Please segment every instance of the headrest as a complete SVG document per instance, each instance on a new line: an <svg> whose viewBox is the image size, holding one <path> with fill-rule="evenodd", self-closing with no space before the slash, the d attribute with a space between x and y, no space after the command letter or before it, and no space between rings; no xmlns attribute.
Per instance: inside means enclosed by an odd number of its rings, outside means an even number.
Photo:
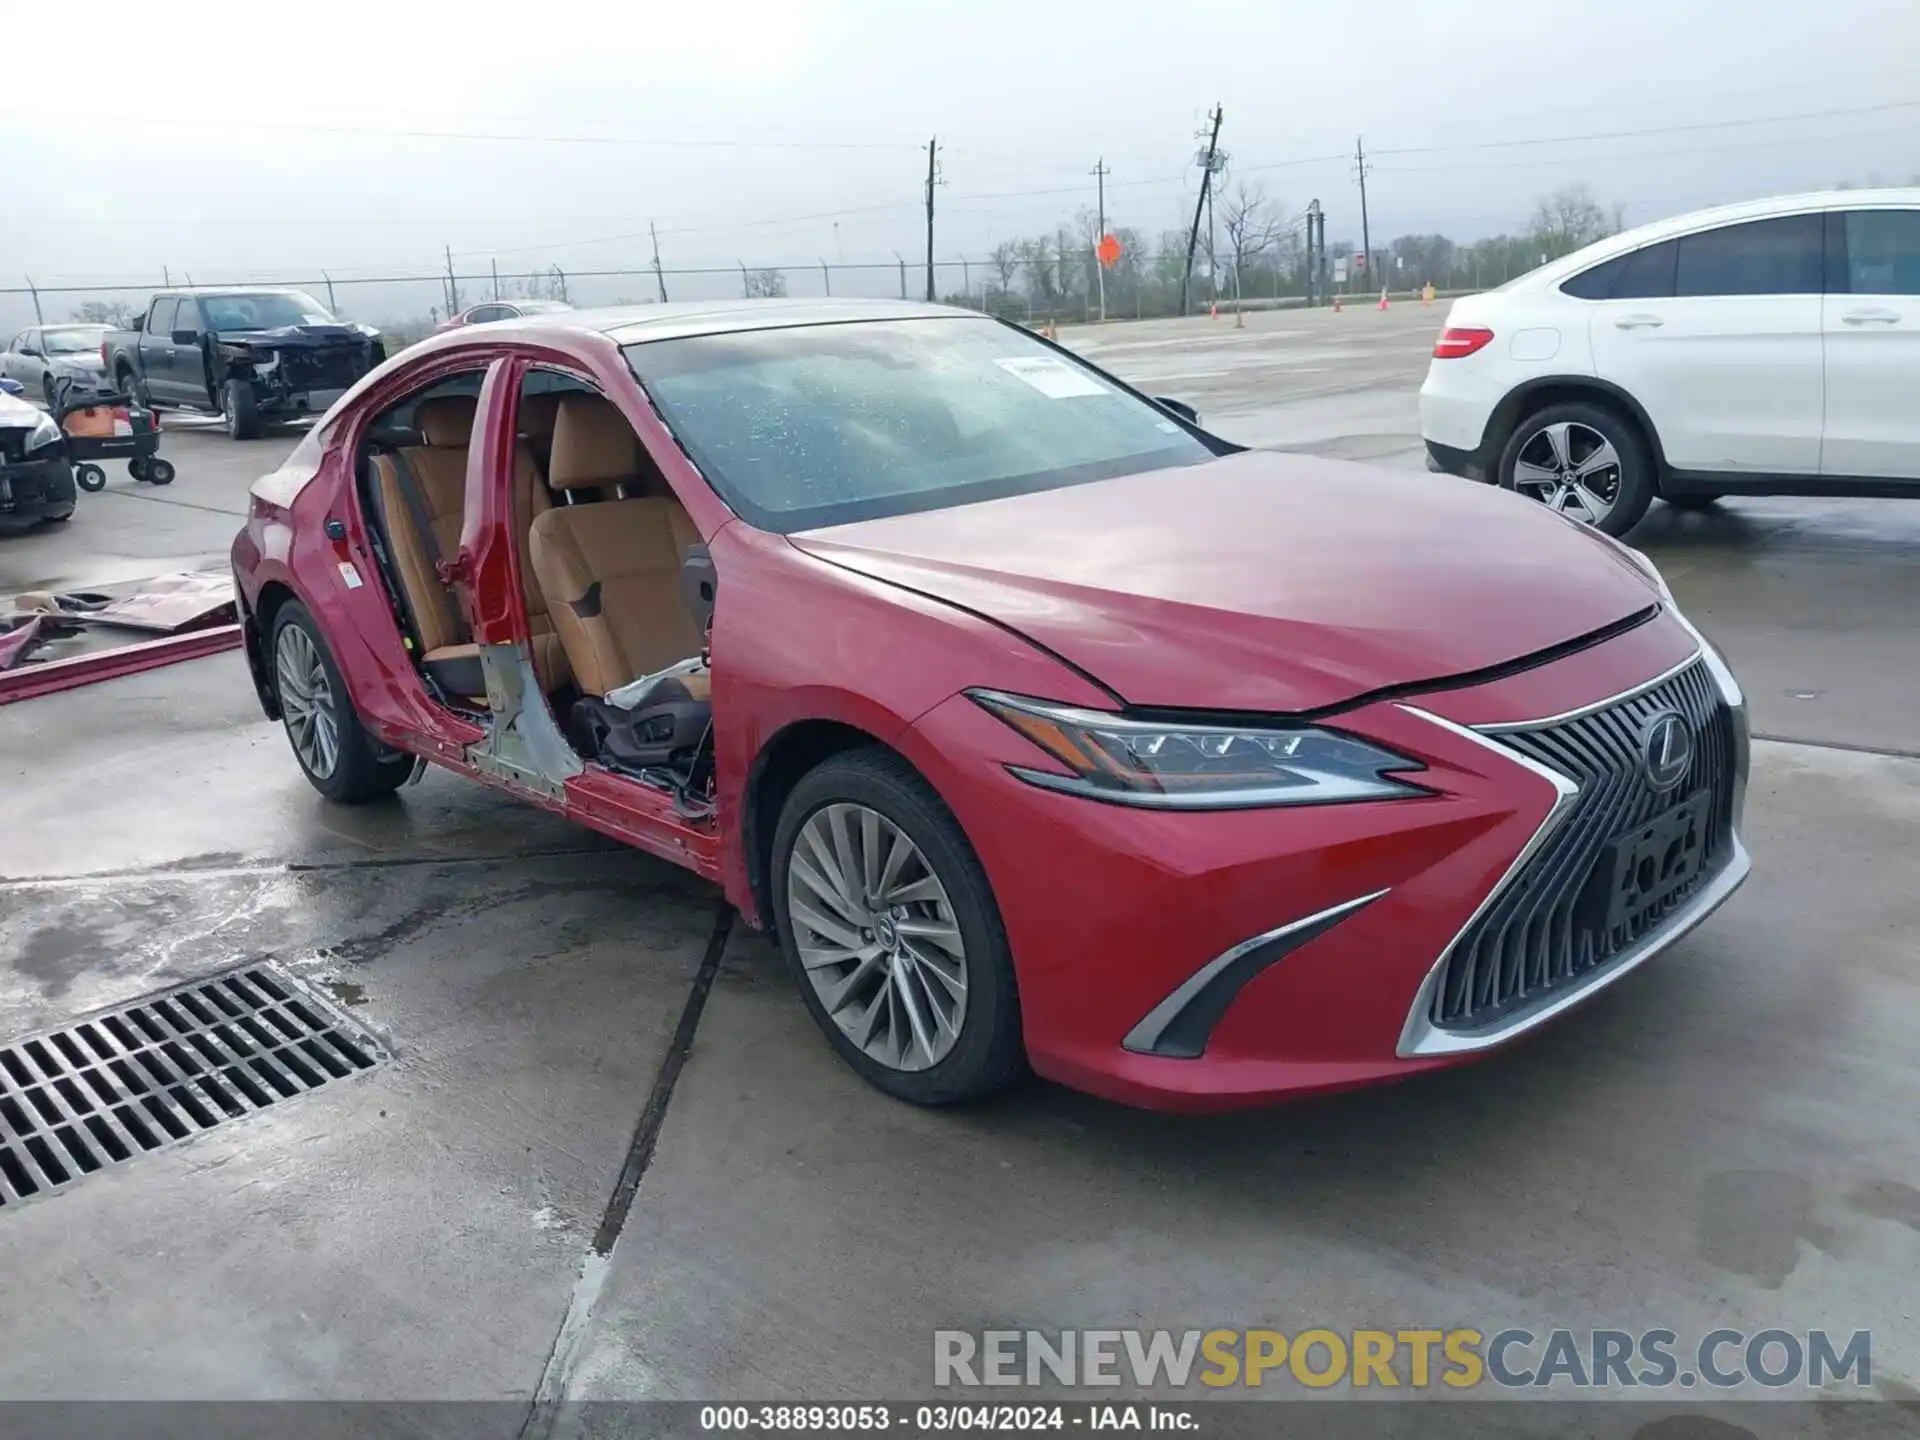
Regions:
<svg viewBox="0 0 1920 1440"><path fill-rule="evenodd" d="M518 428L522 434L535 439L550 440L554 432L561 394L548 391L522 395L518 415Z"/></svg>
<svg viewBox="0 0 1920 1440"><path fill-rule="evenodd" d="M453 395L428 398L417 403L414 412L414 424L426 445L432 447L465 447L468 443L475 419L477 404L476 397Z"/></svg>
<svg viewBox="0 0 1920 1440"><path fill-rule="evenodd" d="M642 469L640 443L629 425L612 404L601 396L567 395L559 398L548 465L548 482L553 489L591 489L633 479Z"/></svg>

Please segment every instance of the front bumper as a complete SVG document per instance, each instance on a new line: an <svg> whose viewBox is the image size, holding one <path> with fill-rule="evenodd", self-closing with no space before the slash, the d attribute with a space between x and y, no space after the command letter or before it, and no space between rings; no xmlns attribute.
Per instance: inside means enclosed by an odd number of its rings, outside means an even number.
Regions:
<svg viewBox="0 0 1920 1440"><path fill-rule="evenodd" d="M1034 763L1024 741L962 698L937 708L919 723L913 757L953 804L988 872L1014 952L1030 1060L1043 1076L1120 1100L1166 1110L1224 1109L1410 1075L1503 1045L1612 983L1697 925L1744 880L1748 862L1737 833L1746 759L1742 740L1723 856L1683 903L1628 948L1469 1033L1440 1030L1428 1021L1435 975L1480 914L1517 878L1564 813L1563 788L1486 730L1597 705L1691 660L1699 644L1684 623L1667 614L1595 648L1494 684L1359 709L1332 722L1425 762L1429 798L1301 809L1173 814L1104 805L1038 790L1006 775L1004 765Z"/></svg>
<svg viewBox="0 0 1920 1440"><path fill-rule="evenodd" d="M62 518L73 513L77 502L77 491L70 462L62 449L47 458L0 464L0 525L22 525L48 519Z"/></svg>

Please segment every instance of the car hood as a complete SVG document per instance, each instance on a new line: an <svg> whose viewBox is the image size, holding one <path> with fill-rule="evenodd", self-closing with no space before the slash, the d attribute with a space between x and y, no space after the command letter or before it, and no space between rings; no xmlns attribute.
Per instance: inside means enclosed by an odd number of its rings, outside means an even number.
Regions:
<svg viewBox="0 0 1920 1440"><path fill-rule="evenodd" d="M1657 586L1625 553L1535 503L1467 480L1251 450L1205 463L993 501L794 534L790 543L818 558L976 612L1031 639L1093 676L1131 705L1287 713L1336 705L1384 687L1443 680L1514 661L1617 624L1659 602Z"/></svg>
<svg viewBox="0 0 1920 1440"><path fill-rule="evenodd" d="M348 324L302 325L262 329L220 331L218 337L221 342L246 344L251 346L281 348L315 347L363 343L375 337Z"/></svg>
<svg viewBox="0 0 1920 1440"><path fill-rule="evenodd" d="M0 425L8 428L37 426L44 416L44 412L34 405L21 398L0 391Z"/></svg>
<svg viewBox="0 0 1920 1440"><path fill-rule="evenodd" d="M87 352L64 353L49 356L47 362L50 368L57 370L100 372L104 370L105 363L97 351Z"/></svg>

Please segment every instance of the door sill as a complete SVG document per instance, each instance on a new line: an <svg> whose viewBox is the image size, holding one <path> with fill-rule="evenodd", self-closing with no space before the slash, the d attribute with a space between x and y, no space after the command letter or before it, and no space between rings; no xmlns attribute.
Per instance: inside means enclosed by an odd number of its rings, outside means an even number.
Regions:
<svg viewBox="0 0 1920 1440"><path fill-rule="evenodd" d="M1920 478L1874 477L1815 474L1757 474L1749 472L1670 471L1662 478L1662 494L1750 496L1802 496L1812 498L1920 498Z"/></svg>

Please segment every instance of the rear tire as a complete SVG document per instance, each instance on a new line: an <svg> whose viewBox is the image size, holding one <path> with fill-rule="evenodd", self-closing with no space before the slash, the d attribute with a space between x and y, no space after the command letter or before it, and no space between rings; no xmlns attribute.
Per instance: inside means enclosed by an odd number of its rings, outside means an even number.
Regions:
<svg viewBox="0 0 1920 1440"><path fill-rule="evenodd" d="M1503 488L1544 503L1573 519L1616 537L1626 534L1644 515L1654 495L1653 467L1648 447L1638 427L1610 409L1583 401L1550 405L1523 417L1503 448L1495 472L1496 482Z"/></svg>
<svg viewBox="0 0 1920 1440"><path fill-rule="evenodd" d="M384 756L380 746L359 721L332 655L311 614L298 601L287 600L275 614L269 648L275 697L297 761L312 786L325 798L343 804L359 804L390 794L409 778L414 764L411 755Z"/></svg>
<svg viewBox="0 0 1920 1440"><path fill-rule="evenodd" d="M222 413L229 437L237 441L251 440L259 437L262 428L256 400L251 384L243 380L228 380L222 392Z"/></svg>
<svg viewBox="0 0 1920 1440"><path fill-rule="evenodd" d="M1011 1085L1026 1069L1019 1000L1009 944L986 874L957 820L928 784L900 757L878 748L834 755L800 779L782 809L773 843L771 910L778 938L808 1009L840 1056L871 1085L896 1098L926 1107L977 1100ZM864 892L876 871L888 891L832 902L795 877L796 851L802 867L818 878L830 868L855 870L852 886ZM846 823L845 838L861 846L853 867L820 864L815 843L825 825L830 841L835 819ZM815 919L860 945L838 960L822 958L843 947L803 919L809 954L803 958L795 917L795 884ZM900 839L910 853L894 867ZM840 1002L831 1011L821 990Z"/></svg>

